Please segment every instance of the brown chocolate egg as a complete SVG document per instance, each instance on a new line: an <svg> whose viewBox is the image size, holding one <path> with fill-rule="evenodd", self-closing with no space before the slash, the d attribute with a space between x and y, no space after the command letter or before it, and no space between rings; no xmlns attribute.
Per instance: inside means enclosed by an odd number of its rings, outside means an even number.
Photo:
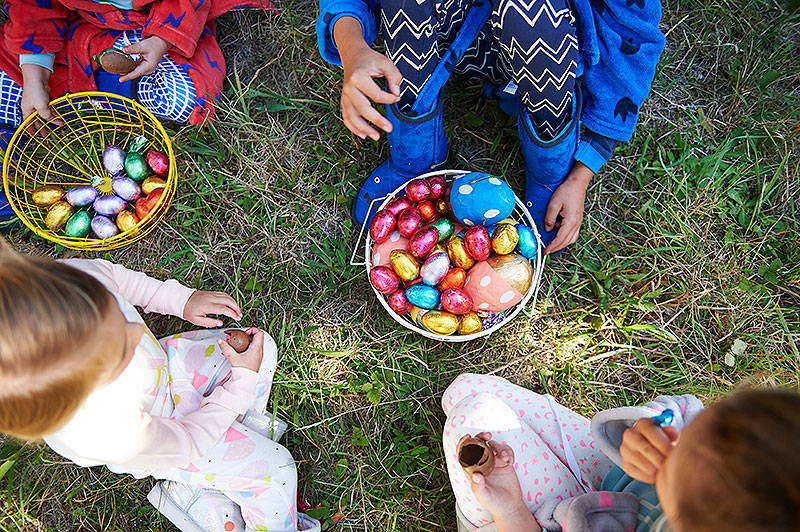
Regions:
<svg viewBox="0 0 800 532"><path fill-rule="evenodd" d="M397 218L397 228L401 236L408 238L414 234L423 224L423 218L420 211L417 207L412 206L403 210Z"/></svg>
<svg viewBox="0 0 800 532"><path fill-rule="evenodd" d="M407 250L393 250L390 254L390 263L394 271L402 280L407 282L412 281L418 278L420 273L420 266L416 259Z"/></svg>
<svg viewBox="0 0 800 532"><path fill-rule="evenodd" d="M433 221L438 218L439 214L434 204L429 200L423 200L417 204L417 207L422 216L424 223L429 223Z"/></svg>
<svg viewBox="0 0 800 532"><path fill-rule="evenodd" d="M400 281L396 273L391 268L384 266L379 266L370 270L369 277L372 286L379 292L387 295L392 293L398 289L400 285Z"/></svg>
<svg viewBox="0 0 800 532"><path fill-rule="evenodd" d="M430 310L422 314L420 320L423 327L432 332L443 335L450 335L456 332L459 325L459 321L458 317L451 313L437 310Z"/></svg>
<svg viewBox="0 0 800 532"><path fill-rule="evenodd" d="M446 187L445 179L441 176L434 176L427 179L430 190L430 198L434 200L440 199L444 196Z"/></svg>
<svg viewBox="0 0 800 532"><path fill-rule="evenodd" d="M394 213L388 210L384 209L375 214L370 226L370 236L374 242L380 244L387 240L394 230L397 224L397 219Z"/></svg>
<svg viewBox="0 0 800 532"><path fill-rule="evenodd" d="M65 201L59 200L52 204L47 211L45 218L45 224L47 228L53 231L58 231L62 229L73 213L73 207Z"/></svg>
<svg viewBox="0 0 800 532"><path fill-rule="evenodd" d="M66 192L62 187L54 185L44 185L33 190L31 194L31 198L34 204L40 207L43 207L52 205L63 198Z"/></svg>
<svg viewBox="0 0 800 532"><path fill-rule="evenodd" d="M519 236L515 226L508 224L499 224L496 229L492 238L492 248L498 255L508 255L514 251L519 241Z"/></svg>
<svg viewBox="0 0 800 532"><path fill-rule="evenodd" d="M472 437L463 439L459 443L456 451L459 463L467 474L479 473L485 476L490 474L493 470L495 465L495 459L493 451L486 441L479 438Z"/></svg>
<svg viewBox="0 0 800 532"><path fill-rule="evenodd" d="M456 267L450 269L437 287L440 291L444 291L450 288L463 288L466 280L466 271L462 268Z"/></svg>
<svg viewBox="0 0 800 532"><path fill-rule="evenodd" d="M108 73L122 75L132 72L137 66L139 62L134 57L114 48L109 48L104 50L99 54L95 58L99 66Z"/></svg>
<svg viewBox="0 0 800 532"><path fill-rule="evenodd" d="M460 335L467 335L474 334L483 330L482 322L478 315L474 312L469 312L461 317L461 319L458 331Z"/></svg>
<svg viewBox="0 0 800 532"><path fill-rule="evenodd" d="M430 226L424 226L414 233L409 240L409 250L412 255L418 259L426 257L437 244L439 234L437 228Z"/></svg>
<svg viewBox="0 0 800 532"><path fill-rule="evenodd" d="M457 315L467 314L472 310L473 304L472 298L460 288L448 288L441 293L441 305L443 309Z"/></svg>
<svg viewBox="0 0 800 532"><path fill-rule="evenodd" d="M407 198L413 202L418 202L429 199L431 191L427 181L423 179L416 179L411 181L406 186L405 191Z"/></svg>
<svg viewBox="0 0 800 532"><path fill-rule="evenodd" d="M464 241L468 252L476 261L482 261L487 259L491 255L492 247L492 241L486 228L482 225L476 225L467 230L464 237Z"/></svg>
<svg viewBox="0 0 800 532"><path fill-rule="evenodd" d="M399 196L389 201L385 207L385 210L388 210L397 216L404 210L412 205L410 201L407 197L403 196Z"/></svg>
<svg viewBox="0 0 800 532"><path fill-rule="evenodd" d="M448 253L454 266L465 270L469 270L474 265L475 261L468 252L463 239L457 236L452 236L447 242Z"/></svg>
<svg viewBox="0 0 800 532"><path fill-rule="evenodd" d="M520 255L516 254L503 255L491 257L486 261L500 276L504 280L513 288L523 294L525 294L530 286L533 278L533 270L529 261Z"/></svg>
<svg viewBox="0 0 800 532"><path fill-rule="evenodd" d="M246 351L250 344L252 339L246 332L238 329L230 329L230 330L223 331L228 335L227 342L233 349L239 353Z"/></svg>

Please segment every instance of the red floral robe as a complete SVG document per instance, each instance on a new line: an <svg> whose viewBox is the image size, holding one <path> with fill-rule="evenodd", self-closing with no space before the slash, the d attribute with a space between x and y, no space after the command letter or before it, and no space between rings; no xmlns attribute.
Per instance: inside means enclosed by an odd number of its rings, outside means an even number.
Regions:
<svg viewBox="0 0 800 532"><path fill-rule="evenodd" d="M133 0L133 10L122 10L112 5L97 3L91 0L6 0L5 4L10 20L0 28L0 69L22 86L22 76L19 64L19 54L56 53L54 70L50 80L51 97L56 98L70 92L96 90L93 72L98 66L93 57L101 51L113 46L121 30L143 28L143 38L155 35L173 44L168 52L171 58L187 72L196 87L197 101L189 120L191 124L200 124L214 116L214 101L220 97L225 74L225 61L215 36L216 30L215 19L227 11L237 8L275 9L270 0Z"/></svg>

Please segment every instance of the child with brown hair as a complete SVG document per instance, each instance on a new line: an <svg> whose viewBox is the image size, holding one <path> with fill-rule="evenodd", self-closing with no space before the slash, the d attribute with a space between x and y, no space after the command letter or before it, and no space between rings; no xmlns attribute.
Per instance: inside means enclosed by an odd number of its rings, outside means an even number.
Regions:
<svg viewBox="0 0 800 532"><path fill-rule="evenodd" d="M465 374L457 378L445 392L442 405L448 417L444 431L444 447L451 483L456 496L459 531L510 532L558 531L573 532L715 532L739 530L771 532L787 532L800 530L800 394L777 390L738 392L706 408L693 396L661 396L641 407L624 407L601 412L591 421L555 403L550 396L537 394L494 376ZM484 441L494 455L494 468L488 474L466 473L458 459L458 446L472 435Z"/></svg>
<svg viewBox="0 0 800 532"><path fill-rule="evenodd" d="M319 530L319 523L296 512L296 469L291 454L277 442L286 426L264 414L277 361L277 349L272 338L254 327L246 330L252 341L241 353L232 348L222 330L197 330L156 340L135 308L177 316L202 327L219 327L223 323L210 315L223 315L239 321L243 312L229 294L192 290L173 280L162 282L106 261L73 259L63 261L19 255L0 242L0 431L27 440L43 439L54 451L83 467L105 465L114 472L161 479L147 498L184 532L258 530L282 531Z"/></svg>

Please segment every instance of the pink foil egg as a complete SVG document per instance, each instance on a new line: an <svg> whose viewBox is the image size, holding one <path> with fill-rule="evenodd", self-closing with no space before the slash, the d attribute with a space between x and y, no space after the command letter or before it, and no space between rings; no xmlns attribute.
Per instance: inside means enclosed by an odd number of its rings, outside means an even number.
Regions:
<svg viewBox="0 0 800 532"><path fill-rule="evenodd" d="M416 179L411 181L407 184L405 189L406 195L411 202L417 202L425 200L429 198L431 194L431 190L427 181L423 179Z"/></svg>
<svg viewBox="0 0 800 532"><path fill-rule="evenodd" d="M448 288L441 293L441 304L443 309L456 315L466 314L472 311L473 303L472 297L463 290L459 288Z"/></svg>
<svg viewBox="0 0 800 532"><path fill-rule="evenodd" d="M482 225L475 225L467 230L464 237L464 241L468 252L476 261L483 261L489 258L492 250L492 242L487 229Z"/></svg>
<svg viewBox="0 0 800 532"><path fill-rule="evenodd" d="M397 220L395 214L388 210L382 210L375 214L375 215L370 226L370 235L374 242L379 244L385 242L393 232L397 224Z"/></svg>
<svg viewBox="0 0 800 532"><path fill-rule="evenodd" d="M411 202L407 197L403 196L398 196L387 203L385 209L391 212L397 217L402 211L411 206Z"/></svg>
<svg viewBox="0 0 800 532"><path fill-rule="evenodd" d="M448 254L444 252L438 252L429 256L423 264L420 270L420 275L424 283L431 286L437 285L447 274L450 268L450 262Z"/></svg>
<svg viewBox="0 0 800 532"><path fill-rule="evenodd" d="M430 198L434 200L440 199L444 196L446 188L446 184L445 179L441 176L433 176L435 177L428 178L427 182L430 189Z"/></svg>
<svg viewBox="0 0 800 532"><path fill-rule="evenodd" d="M397 290L387 297L389 306L397 313L401 315L408 314L414 306L407 299L403 290Z"/></svg>
<svg viewBox="0 0 800 532"><path fill-rule="evenodd" d="M110 238L119 234L119 230L115 223L108 217L101 215L96 215L91 221L91 228L93 232L98 238L103 239Z"/></svg>
<svg viewBox="0 0 800 532"><path fill-rule="evenodd" d="M84 207L92 204L98 196L98 191L92 185L81 185L69 189L64 196L64 200L74 207Z"/></svg>
<svg viewBox="0 0 800 532"><path fill-rule="evenodd" d="M168 158L164 153L151 149L146 152L145 158L148 165L158 176L166 176L168 169Z"/></svg>
<svg viewBox="0 0 800 532"><path fill-rule="evenodd" d="M400 284L398 276L389 268L385 266L378 266L370 271L369 276L371 284L382 294L390 294L394 292L399 288Z"/></svg>
<svg viewBox="0 0 800 532"><path fill-rule="evenodd" d="M412 255L417 258L426 257L438 242L438 231L435 227L429 226L424 226L415 232L411 237L409 241L409 250Z"/></svg>
<svg viewBox="0 0 800 532"><path fill-rule="evenodd" d="M142 190L138 183L124 176L120 176L113 179L111 183L112 190L120 197L127 201L133 202L142 195Z"/></svg>
<svg viewBox="0 0 800 532"><path fill-rule="evenodd" d="M407 238L413 235L423 224L423 219L422 215L417 207L412 206L403 210L397 218L397 229L402 236Z"/></svg>
<svg viewBox="0 0 800 532"><path fill-rule="evenodd" d="M126 208L127 202L118 196L114 195L103 195L94 200L92 207L96 212L97 214L105 216L112 216L117 214Z"/></svg>

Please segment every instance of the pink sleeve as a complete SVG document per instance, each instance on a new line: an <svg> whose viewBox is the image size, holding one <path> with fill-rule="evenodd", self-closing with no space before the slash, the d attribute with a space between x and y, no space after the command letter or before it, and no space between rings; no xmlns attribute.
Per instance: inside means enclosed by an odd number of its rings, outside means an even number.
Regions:
<svg viewBox="0 0 800 532"><path fill-rule="evenodd" d="M126 300L132 304L143 308L145 312L152 312L183 317L183 310L187 301L194 291L175 280L160 281L152 278L143 273L130 270L120 265L101 259L67 259L62 262L91 275L105 284L109 289L118 293Z"/></svg>

